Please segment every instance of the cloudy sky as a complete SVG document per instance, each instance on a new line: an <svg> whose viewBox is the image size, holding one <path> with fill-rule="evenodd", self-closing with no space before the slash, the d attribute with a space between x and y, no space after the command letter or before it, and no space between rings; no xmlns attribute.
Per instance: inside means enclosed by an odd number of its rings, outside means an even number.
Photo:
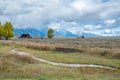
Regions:
<svg viewBox="0 0 120 80"><path fill-rule="evenodd" d="M84 32L87 33L91 33L104 36L120 36L120 0L0 0L0 22L5 23L3 22L9 21L13 23L15 29L16 28L33 28L41 30L51 28L55 29L57 31L68 31L74 34L80 34Z"/></svg>

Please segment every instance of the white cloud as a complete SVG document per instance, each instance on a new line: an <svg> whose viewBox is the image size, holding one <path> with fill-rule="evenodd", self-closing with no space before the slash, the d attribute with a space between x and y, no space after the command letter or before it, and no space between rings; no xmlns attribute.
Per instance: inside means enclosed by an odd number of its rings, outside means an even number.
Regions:
<svg viewBox="0 0 120 80"><path fill-rule="evenodd" d="M82 32L82 29L78 26L76 22L67 22L63 20L59 23L53 23L49 25L49 28L51 28L55 30L56 31L63 32L64 31L68 31L74 34L77 34Z"/></svg>
<svg viewBox="0 0 120 80"><path fill-rule="evenodd" d="M110 20L106 20L104 23L108 25L112 25L117 21L114 19Z"/></svg>
<svg viewBox="0 0 120 80"><path fill-rule="evenodd" d="M76 27L77 25L77 23L75 22L68 22L63 20L61 21L57 23L57 22L52 23L47 27L57 29L63 29L61 28L66 29L73 27ZM55 26L56 26L56 27L55 28Z"/></svg>
<svg viewBox="0 0 120 80"><path fill-rule="evenodd" d="M103 27L100 25L85 25L84 28L85 31L92 31L101 29Z"/></svg>
<svg viewBox="0 0 120 80"><path fill-rule="evenodd" d="M109 34L110 33L112 32L108 29L105 29L105 33Z"/></svg>
<svg viewBox="0 0 120 80"><path fill-rule="evenodd" d="M61 25L57 23L55 24L50 24L48 27L58 31L61 29Z"/></svg>
<svg viewBox="0 0 120 80"><path fill-rule="evenodd" d="M94 0L76 0L72 3L71 4L71 5L74 9L79 11L80 12L84 12L82 13L86 12L90 12L94 11L98 8L99 4L98 3L94 4L94 1L97 2Z"/></svg>

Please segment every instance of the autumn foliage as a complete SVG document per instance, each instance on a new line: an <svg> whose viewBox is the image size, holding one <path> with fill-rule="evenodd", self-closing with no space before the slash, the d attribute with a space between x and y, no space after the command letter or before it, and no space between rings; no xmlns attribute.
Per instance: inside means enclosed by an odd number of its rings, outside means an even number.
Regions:
<svg viewBox="0 0 120 80"><path fill-rule="evenodd" d="M11 22L7 22L3 24L0 23L0 39L6 39L7 40L14 36L13 25L12 26Z"/></svg>

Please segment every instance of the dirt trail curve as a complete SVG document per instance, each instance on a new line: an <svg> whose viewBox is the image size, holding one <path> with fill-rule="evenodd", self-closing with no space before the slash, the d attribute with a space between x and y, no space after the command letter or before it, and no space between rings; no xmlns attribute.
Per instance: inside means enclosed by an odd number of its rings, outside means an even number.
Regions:
<svg viewBox="0 0 120 80"><path fill-rule="evenodd" d="M114 68L106 66L99 65L89 64L72 64L62 63L52 62L44 59L38 58L34 56L29 54L29 53L18 51L17 52L17 48L13 49L10 51L13 52L19 55L24 56L28 56L34 59L35 60L49 64L59 66L72 67L76 68L79 67L92 67L101 68L112 69L116 70L116 68Z"/></svg>

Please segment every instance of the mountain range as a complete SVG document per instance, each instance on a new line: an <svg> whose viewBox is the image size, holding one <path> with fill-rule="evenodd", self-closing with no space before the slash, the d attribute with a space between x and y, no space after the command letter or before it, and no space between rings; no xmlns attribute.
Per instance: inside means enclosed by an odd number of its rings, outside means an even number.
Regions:
<svg viewBox="0 0 120 80"><path fill-rule="evenodd" d="M14 31L15 36L19 37L21 34L29 34L34 37L41 37L39 36L46 37L47 35L47 31L45 30L41 30L30 28L19 29L15 28ZM61 31L55 31L54 34L55 37L75 37L82 36L91 37L100 36L95 34L82 32L81 34L74 34L68 31L63 30Z"/></svg>

